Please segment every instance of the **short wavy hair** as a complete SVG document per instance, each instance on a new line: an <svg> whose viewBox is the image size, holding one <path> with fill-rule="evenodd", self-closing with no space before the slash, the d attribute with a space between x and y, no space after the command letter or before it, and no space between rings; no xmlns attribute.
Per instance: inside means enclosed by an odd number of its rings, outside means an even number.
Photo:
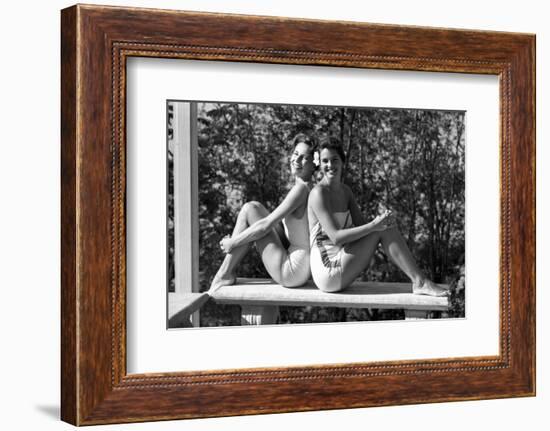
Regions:
<svg viewBox="0 0 550 431"><path fill-rule="evenodd" d="M342 162L345 163L346 159L346 155L342 145L339 139L332 136L326 137L328 138L323 139L320 145L319 151L322 151L323 149L327 149L335 151L339 156Z"/></svg>
<svg viewBox="0 0 550 431"><path fill-rule="evenodd" d="M318 146L318 144L315 138L311 136L307 135L303 133L299 133L293 138L292 142L293 148L300 143L303 143L307 145L311 148L311 154L314 154L316 150L317 152Z"/></svg>

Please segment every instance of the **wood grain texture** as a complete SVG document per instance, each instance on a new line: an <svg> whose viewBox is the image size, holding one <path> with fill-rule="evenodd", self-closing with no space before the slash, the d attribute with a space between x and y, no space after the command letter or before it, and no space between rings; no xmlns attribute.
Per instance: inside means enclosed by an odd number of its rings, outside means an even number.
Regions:
<svg viewBox="0 0 550 431"><path fill-rule="evenodd" d="M535 39L533 35L274 18L76 5L62 12L62 419L75 425L311 410L534 395L535 381L535 166L534 101ZM126 59L131 56L317 65L494 74L500 76L501 134L501 308L501 350L497 357L446 358L422 361L369 363L259 369L125 375L125 311L126 277L125 246Z"/></svg>
<svg viewBox="0 0 550 431"><path fill-rule="evenodd" d="M73 423L77 422L77 371L78 367L76 346L77 340L76 254L76 213L77 209L76 200L76 77L77 52L76 47L76 9L72 8L62 15L61 30L61 189L61 253L62 257L61 276L62 289L61 294L61 311L62 315L61 330L61 416L63 420Z"/></svg>

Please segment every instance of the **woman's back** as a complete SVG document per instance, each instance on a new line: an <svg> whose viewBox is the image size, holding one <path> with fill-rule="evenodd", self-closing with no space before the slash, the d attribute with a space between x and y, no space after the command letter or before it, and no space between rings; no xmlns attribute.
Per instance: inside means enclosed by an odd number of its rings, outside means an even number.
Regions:
<svg viewBox="0 0 550 431"><path fill-rule="evenodd" d="M306 202L294 211L286 216L283 220L283 223L285 234L289 241L291 247L298 248L309 249L309 229L308 216L307 199ZM309 195L309 187L307 191Z"/></svg>
<svg viewBox="0 0 550 431"><path fill-rule="evenodd" d="M309 229L307 211L304 210L301 217L297 217L292 214L290 214L283 219L283 224L285 232L291 246L307 249L309 248Z"/></svg>

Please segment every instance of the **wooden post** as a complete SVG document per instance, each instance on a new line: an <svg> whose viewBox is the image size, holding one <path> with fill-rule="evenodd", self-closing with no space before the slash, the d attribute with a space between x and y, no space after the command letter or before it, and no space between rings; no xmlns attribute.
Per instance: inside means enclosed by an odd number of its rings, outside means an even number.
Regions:
<svg viewBox="0 0 550 431"><path fill-rule="evenodd" d="M241 306L241 325L259 325L276 324L278 319L279 311L279 306L264 306L246 305Z"/></svg>
<svg viewBox="0 0 550 431"><path fill-rule="evenodd" d="M173 141L174 163L174 220L175 248L174 252L175 258L175 293L182 294L199 291L198 262L199 253L198 242L199 225L198 220L198 152L197 129L197 102L174 102L174 132ZM191 318L193 326L199 326L199 311L195 311Z"/></svg>
<svg viewBox="0 0 550 431"><path fill-rule="evenodd" d="M413 310L405 309L405 320L410 320L427 319L429 311L423 310Z"/></svg>

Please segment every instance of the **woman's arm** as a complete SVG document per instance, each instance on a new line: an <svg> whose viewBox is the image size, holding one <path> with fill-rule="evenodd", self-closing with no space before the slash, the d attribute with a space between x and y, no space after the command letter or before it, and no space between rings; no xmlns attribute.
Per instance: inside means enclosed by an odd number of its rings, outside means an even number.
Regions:
<svg viewBox="0 0 550 431"><path fill-rule="evenodd" d="M388 226L387 223L389 214L385 214L377 217L371 222L355 227L344 229L340 229L334 218L330 200L329 191L321 187L317 187L311 192L309 200L313 210L320 224L332 242L336 245L342 245L359 239L373 232L385 230ZM355 211L359 211L356 205Z"/></svg>
<svg viewBox="0 0 550 431"><path fill-rule="evenodd" d="M235 237L222 240L222 246L226 252L230 252L232 249L256 240L265 236L273 228L286 216L296 210L300 205L305 203L308 195L307 187L296 183L278 207L266 217L254 223Z"/></svg>
<svg viewBox="0 0 550 431"><path fill-rule="evenodd" d="M361 226L365 224L362 213L354 197L353 193L349 187L345 185L348 196L348 203L351 216L352 220L354 226ZM396 217L394 212L390 210L386 210L381 216L375 218L373 221L378 219L383 221L385 225L384 229L380 228L376 230L383 230L391 227L396 226Z"/></svg>

